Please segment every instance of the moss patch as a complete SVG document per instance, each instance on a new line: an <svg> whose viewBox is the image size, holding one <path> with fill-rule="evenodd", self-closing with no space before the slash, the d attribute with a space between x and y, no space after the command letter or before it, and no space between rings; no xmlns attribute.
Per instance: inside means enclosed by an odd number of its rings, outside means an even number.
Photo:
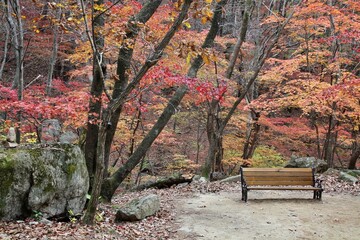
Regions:
<svg viewBox="0 0 360 240"><path fill-rule="evenodd" d="M14 181L15 163L11 158L10 155L5 155L0 153L0 204L0 218L3 217L3 208L4 210L6 204L5 200L11 188Z"/></svg>
<svg viewBox="0 0 360 240"><path fill-rule="evenodd" d="M71 163L67 165L66 171L67 175L67 179L70 180L75 172L77 168L77 165L75 163Z"/></svg>

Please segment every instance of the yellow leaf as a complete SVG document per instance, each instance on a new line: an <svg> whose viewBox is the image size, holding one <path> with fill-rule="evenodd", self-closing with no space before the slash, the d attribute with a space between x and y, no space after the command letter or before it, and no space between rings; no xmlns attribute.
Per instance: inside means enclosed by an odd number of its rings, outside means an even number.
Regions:
<svg viewBox="0 0 360 240"><path fill-rule="evenodd" d="M205 64L209 64L210 63L209 56L208 58L207 54L203 54L201 55L203 60Z"/></svg>
<svg viewBox="0 0 360 240"><path fill-rule="evenodd" d="M189 22L185 22L183 23L189 30L191 28L191 24Z"/></svg>
<svg viewBox="0 0 360 240"><path fill-rule="evenodd" d="M191 54L189 52L186 58L186 62L189 66L190 64L191 58Z"/></svg>
<svg viewBox="0 0 360 240"><path fill-rule="evenodd" d="M202 17L201 19L201 23L204 24L207 22L207 17Z"/></svg>
<svg viewBox="0 0 360 240"><path fill-rule="evenodd" d="M206 3L211 4L212 2L212 0L205 0Z"/></svg>

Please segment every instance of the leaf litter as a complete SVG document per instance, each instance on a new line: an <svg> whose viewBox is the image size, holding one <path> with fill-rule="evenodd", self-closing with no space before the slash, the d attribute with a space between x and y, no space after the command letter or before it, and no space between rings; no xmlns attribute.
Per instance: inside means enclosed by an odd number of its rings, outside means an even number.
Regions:
<svg viewBox="0 0 360 240"><path fill-rule="evenodd" d="M241 196L240 184L236 182L229 183L213 182L210 183L195 181L187 185L180 185L167 189L148 189L137 192L118 191L117 195L114 197L112 203L101 203L98 207L98 211L101 215L101 221L97 221L94 225L90 226L81 224L79 221L73 222L62 222L50 221L45 219L37 220L30 218L22 220L6 222L4 221L0 222L0 239L5 240L25 239L36 240L56 240L61 239L74 240L97 239L145 240L176 239L177 233L177 225L175 224L176 214L176 203L179 198L190 198L195 194L199 193L204 194L218 192L228 192L237 193ZM161 203L161 208L156 214L141 221L133 222L125 222L115 223L114 221L117 207L135 199L149 194L156 194L160 197ZM360 196L360 183L350 183L340 180L336 174L330 175L321 175L320 177L323 181L323 185L325 189L325 194L350 194Z"/></svg>

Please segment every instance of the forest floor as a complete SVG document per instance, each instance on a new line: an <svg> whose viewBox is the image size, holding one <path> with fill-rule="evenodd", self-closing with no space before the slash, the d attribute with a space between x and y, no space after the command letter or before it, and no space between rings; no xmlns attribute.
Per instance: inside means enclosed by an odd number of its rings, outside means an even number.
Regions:
<svg viewBox="0 0 360 240"><path fill-rule="evenodd" d="M355 240L360 239L360 229L358 225L360 221L360 196L354 196L346 194L324 194L322 201L312 199L312 192L292 191L249 191L249 199L247 203L241 201L239 192L222 192L217 193L197 194L191 198L185 198L179 201L177 220L179 230L176 239L232 240L245 239L264 239L269 240L290 239L334 239Z"/></svg>
<svg viewBox="0 0 360 240"><path fill-rule="evenodd" d="M111 204L100 204L96 224L92 226L87 226L78 221L70 222L58 222L41 219L34 217L23 220L8 222L0 222L0 240L27 239L41 240L60 239L72 240L105 239L134 240L199 240L264 239L268 240L277 239L344 239L348 240L359 239L360 231L358 224L360 220L360 184L350 184L337 180L337 176L325 176L324 180L325 190L322 201L312 200L312 192L274 191L249 191L248 202L244 203L241 199L240 183L229 183L211 182L213 183L195 182L188 185L183 184L169 189L150 189L138 192L129 192L120 190L113 200ZM158 194L161 200L161 209L156 215L137 222L114 222L117 207L135 198L153 193Z"/></svg>

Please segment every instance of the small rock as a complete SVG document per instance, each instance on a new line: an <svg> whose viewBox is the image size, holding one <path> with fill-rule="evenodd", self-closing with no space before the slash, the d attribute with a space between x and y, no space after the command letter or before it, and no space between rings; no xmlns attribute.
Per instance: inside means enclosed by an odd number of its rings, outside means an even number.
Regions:
<svg viewBox="0 0 360 240"><path fill-rule="evenodd" d="M15 142L5 142L4 145L5 148L15 148L19 145Z"/></svg>
<svg viewBox="0 0 360 240"><path fill-rule="evenodd" d="M16 139L16 134L15 129L14 127L10 127L7 135L7 141L11 143L15 143Z"/></svg>
<svg viewBox="0 0 360 240"><path fill-rule="evenodd" d="M59 139L60 143L68 143L73 144L77 142L79 138L78 135L71 131L67 131L62 134L61 135Z"/></svg>
<svg viewBox="0 0 360 240"><path fill-rule="evenodd" d="M150 194L152 195L149 195L139 199L135 199L128 203L124 206L120 208L117 212L115 219L116 222L125 221L136 221L144 219L146 217L154 215L160 208L160 201L158 196L154 194Z"/></svg>
<svg viewBox="0 0 360 240"><path fill-rule="evenodd" d="M208 181L205 177L201 177L198 181L198 182L203 183L209 182Z"/></svg>
<svg viewBox="0 0 360 240"><path fill-rule="evenodd" d="M42 218L39 222L43 224L50 225L52 225L53 222L45 218Z"/></svg>

